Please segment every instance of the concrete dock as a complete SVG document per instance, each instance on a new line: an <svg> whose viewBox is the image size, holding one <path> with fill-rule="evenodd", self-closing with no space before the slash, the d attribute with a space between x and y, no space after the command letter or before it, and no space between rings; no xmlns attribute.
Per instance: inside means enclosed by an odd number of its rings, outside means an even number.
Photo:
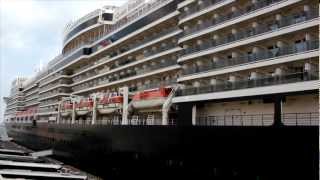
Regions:
<svg viewBox="0 0 320 180"><path fill-rule="evenodd" d="M87 180L100 179L80 170L62 163L49 157L42 157L32 156L32 151L16 144L10 141L0 141L0 179L44 179L48 180L53 179L62 179L69 180L67 179L82 180Z"/></svg>
<svg viewBox="0 0 320 180"><path fill-rule="evenodd" d="M33 151L17 144L10 138L7 136L4 128L0 126L0 180L17 179L39 179L48 180L53 179L58 180L56 179L66 180L70 179L75 180L101 180L102 178L97 177L83 171L74 167L67 165L62 162L49 157L54 152L51 150L47 150L36 152Z"/></svg>

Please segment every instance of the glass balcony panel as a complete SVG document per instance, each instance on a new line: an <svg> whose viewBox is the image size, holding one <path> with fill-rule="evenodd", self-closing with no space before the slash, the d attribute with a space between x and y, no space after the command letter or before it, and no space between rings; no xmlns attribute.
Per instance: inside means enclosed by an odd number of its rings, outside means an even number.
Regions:
<svg viewBox="0 0 320 180"><path fill-rule="evenodd" d="M314 80L318 80L319 76L318 72L296 72L298 73L287 74L280 76L270 77L266 77L258 79L252 80L240 80L232 83L227 81L223 83L218 85L214 85L197 87L192 87L185 89L178 90L176 96L183 96L199 94L208 93L231 90L236 90L250 88L260 87L274 85L292 83L307 81Z"/></svg>
<svg viewBox="0 0 320 180"><path fill-rule="evenodd" d="M319 42L318 40L315 40L311 41L307 41L296 44L292 44L286 45L280 48L277 48L270 50L261 49L258 53L254 53L242 55L238 57L229 59L221 59L218 61L214 63L206 63L206 66L201 68L195 67L194 66L184 70L182 75L188 75L213 70L230 66L238 65L246 63L249 63L271 58L280 57L286 55L294 54L317 49L319 48Z"/></svg>
<svg viewBox="0 0 320 180"><path fill-rule="evenodd" d="M190 30L183 33L183 36L191 35L192 34L202 30L207 29L223 22L236 18L240 16L265 7L270 5L282 1L280 0L261 0L263 1L259 1L253 5L249 6L249 8L239 9L234 12L223 15L220 15L218 18L210 20L205 21L202 25L190 27ZM292 15L289 19L285 17L281 20L273 23L266 29L270 30L275 30L281 27L287 26L293 24L299 23L318 16L318 12L317 9L312 9L311 11L307 13L303 12L296 14Z"/></svg>

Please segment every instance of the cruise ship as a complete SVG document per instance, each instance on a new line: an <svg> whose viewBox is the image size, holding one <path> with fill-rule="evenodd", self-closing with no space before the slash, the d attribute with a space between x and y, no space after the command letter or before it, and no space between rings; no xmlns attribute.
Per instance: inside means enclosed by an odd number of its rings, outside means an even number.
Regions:
<svg viewBox="0 0 320 180"><path fill-rule="evenodd" d="M136 166L136 161L150 163L149 159L158 159L159 163L152 162L157 167L191 168L189 161L207 165L214 161L214 167L225 167L227 161L234 167L240 167L239 162L253 163L244 167L258 168L263 177L269 177L268 172L260 169L252 164L262 164L279 158L274 168L292 161L290 172L283 169L282 173L294 177L316 177L318 154L310 150L318 144L319 102L319 3L315 0L131 0L120 7L104 6L68 24L63 31L63 40L61 53L30 78L18 77L12 83L10 96L4 98L7 106L4 115L8 133L17 142L36 149L54 148L59 156L68 157L74 162L82 161L87 166L100 173L107 170L101 167L91 166L99 161L109 161L110 174L117 174L112 170L125 166L128 171ZM315 166L297 165L292 159L293 155L297 162L310 162ZM207 172L213 176L219 176L216 170ZM151 173L158 168L144 167ZM130 165L124 165L128 160Z"/></svg>

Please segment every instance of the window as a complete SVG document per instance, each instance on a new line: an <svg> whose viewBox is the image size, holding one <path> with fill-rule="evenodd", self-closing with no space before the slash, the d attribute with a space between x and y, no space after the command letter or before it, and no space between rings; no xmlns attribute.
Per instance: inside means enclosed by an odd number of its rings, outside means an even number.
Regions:
<svg viewBox="0 0 320 180"><path fill-rule="evenodd" d="M247 54L248 60L251 61L254 59L254 55L252 51L248 51Z"/></svg>
<svg viewBox="0 0 320 180"><path fill-rule="evenodd" d="M295 41L295 47L297 52L305 51L307 47L306 46L306 41L304 37L302 40L299 40Z"/></svg>
<svg viewBox="0 0 320 180"><path fill-rule="evenodd" d="M268 49L272 56L276 56L277 55L279 51L279 47L275 44L273 45L268 47Z"/></svg>

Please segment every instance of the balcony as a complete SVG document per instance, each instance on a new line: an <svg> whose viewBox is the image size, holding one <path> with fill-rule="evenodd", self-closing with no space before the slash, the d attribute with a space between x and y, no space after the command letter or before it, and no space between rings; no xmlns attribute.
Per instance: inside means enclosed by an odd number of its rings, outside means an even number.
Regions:
<svg viewBox="0 0 320 180"><path fill-rule="evenodd" d="M133 126L147 126L158 125L156 126L162 125L162 121L161 117L158 116L153 119L148 119L148 116L146 115L135 115L135 117L133 116L128 117L128 124L126 125ZM95 124L95 126L123 126L122 124L122 120L120 116L114 116L114 117L107 119L102 119L98 118ZM75 124L71 124L71 121L69 120L62 120L61 124L62 123L65 124L69 124L72 126L92 126L91 121L85 120L76 121ZM166 126L172 126L176 125L176 119L171 118L171 119L168 120L168 125Z"/></svg>
<svg viewBox="0 0 320 180"><path fill-rule="evenodd" d="M114 76L105 80L97 81L94 83L86 83L86 85L83 85L77 86L73 88L75 92L73 93L75 94L80 93L79 91L87 89L86 91L99 87L107 85L113 83L111 84L115 84L116 81L124 80L135 77L135 76L142 75L149 73L151 73L156 70L160 70L166 68L176 65L176 61L167 61L162 63L149 67L148 68L136 71L130 71L130 73L122 74L124 75Z"/></svg>
<svg viewBox="0 0 320 180"><path fill-rule="evenodd" d="M180 18L181 19L183 19L189 17L193 14L199 12L203 10L208 9L215 5L216 5L221 2L226 1L224 0L202 0L203 3L199 5L196 5L188 6L189 10L184 12L185 13L181 13Z"/></svg>
<svg viewBox="0 0 320 180"><path fill-rule="evenodd" d="M281 28L296 24L307 21L314 18L318 17L318 13L313 13L308 16L305 16L297 18L295 15L287 16L282 19L279 21L274 23L274 24L267 27L261 27L244 30L235 34L230 34L227 36L220 38L216 40L204 40L202 44L197 46L186 49L182 52L182 57L198 52L206 50L215 48L222 45L229 44L233 42L241 40L252 37L269 32L273 32L276 31Z"/></svg>
<svg viewBox="0 0 320 180"><path fill-rule="evenodd" d="M7 107L14 105L23 105L24 104L24 100L22 99L20 100L15 100L9 103L7 103Z"/></svg>
<svg viewBox="0 0 320 180"><path fill-rule="evenodd" d="M6 107L6 110L19 110L17 111L22 110L24 110L24 104L22 105L17 106L17 105L10 107Z"/></svg>
<svg viewBox="0 0 320 180"><path fill-rule="evenodd" d="M71 82L67 80L61 80L57 82L52 84L48 85L45 86L40 88L39 93L40 94L41 94L50 90L52 90L59 87L68 87L68 84Z"/></svg>
<svg viewBox="0 0 320 180"><path fill-rule="evenodd" d="M88 50L84 48L85 49L79 49L73 52L63 56L63 60L60 62L56 64L52 67L50 69L45 75L42 76L44 76L56 71L66 65L70 63L75 61L82 56L88 56L87 53L84 52Z"/></svg>
<svg viewBox="0 0 320 180"><path fill-rule="evenodd" d="M244 64L257 62L263 60L279 57L294 54L318 49L319 47L319 41L317 40L315 41L307 41L297 44L286 45L286 46L279 48L273 49L273 51L268 50L264 49L257 53L253 53L249 55L248 54L240 56L235 58L229 59L222 59L220 60L216 63L205 63L205 66L195 67L186 69L183 71L183 75L188 75L200 73L210 71L217 69L235 66Z"/></svg>
<svg viewBox="0 0 320 180"><path fill-rule="evenodd" d="M136 11L133 15L119 19L116 22L118 23L113 24L110 29L107 30L97 36L96 36L92 39L91 39L89 43L84 43L79 47L91 44L94 42L100 41L105 38L119 31L123 28L127 26L137 20L141 18L150 12L168 3L170 1L166 0L156 0L158 1L154 1L138 11ZM70 37L68 41L64 42L65 45L73 39L76 35L70 39ZM76 49L73 49L69 51L66 53L71 53Z"/></svg>
<svg viewBox="0 0 320 180"><path fill-rule="evenodd" d="M60 96L69 96L70 91L68 90L69 91L64 90L66 91L56 91L44 93L43 94L39 96L39 101L43 101L44 100L49 99Z"/></svg>
<svg viewBox="0 0 320 180"><path fill-rule="evenodd" d="M129 116L128 119L128 125L133 126L153 126L153 125L157 126L161 126L162 124L162 117L156 114L153 114L153 118L149 118L149 116L152 114L140 114L138 115ZM166 126L175 126L176 124L176 119L171 118L169 119L168 120L168 125Z"/></svg>
<svg viewBox="0 0 320 180"><path fill-rule="evenodd" d="M219 92L225 91L229 91L243 89L269 86L283 84L294 83L307 81L318 80L319 76L318 72L316 73L300 72L296 72L298 73L286 74L281 76L269 77L261 78L253 80L240 80L232 83L228 81L226 81L220 84L216 85L203 86L199 87L194 87L183 89L178 90L176 94L177 98L179 96L186 96L200 94Z"/></svg>
<svg viewBox="0 0 320 180"><path fill-rule="evenodd" d="M25 103L25 107L32 106L39 104L39 102L36 98L36 100L28 101L30 102Z"/></svg>
<svg viewBox="0 0 320 180"><path fill-rule="evenodd" d="M200 116L196 118L196 125L199 126L269 126L273 125L274 118L274 114L253 114L251 115L235 115L213 116ZM319 126L319 113L317 112L310 112L306 113L284 113L281 115L282 123L286 126Z"/></svg>
<svg viewBox="0 0 320 180"><path fill-rule="evenodd" d="M58 73L53 75L52 75L42 80L41 81L39 87L42 88L48 84L49 84L61 78L68 78L68 76L64 74Z"/></svg>
<svg viewBox="0 0 320 180"><path fill-rule="evenodd" d="M37 89L25 94L25 97L27 97L34 94L39 92L38 87Z"/></svg>
<svg viewBox="0 0 320 180"><path fill-rule="evenodd" d="M28 98L26 98L24 102L28 102L34 100L36 100L40 97L38 95L34 95Z"/></svg>
<svg viewBox="0 0 320 180"><path fill-rule="evenodd" d="M11 105L7 105L6 109L11 109L19 107L24 107L25 106L25 102L19 102L15 103Z"/></svg>
<svg viewBox="0 0 320 180"><path fill-rule="evenodd" d="M41 102L39 106L40 107L42 107L54 105L58 104L60 101L57 99L53 100L46 100Z"/></svg>
<svg viewBox="0 0 320 180"><path fill-rule="evenodd" d="M82 78L75 79L79 82L75 83L73 85L81 83L81 81L85 81L89 79L92 79L104 76L108 74L114 73L117 71L119 71L125 69L126 67L126 65L128 69L130 65L134 66L134 65L136 66L141 63L152 60L154 58L159 58L154 56L156 56L159 55L176 47L176 45L174 44L169 44L169 45L162 47L159 48L155 50L151 50L145 53L144 54L143 59L139 60L137 60L134 58L130 60L127 60L119 62L119 64L115 65L109 67L108 71L102 74L98 72L96 72L92 74L88 73L88 75ZM174 62L176 63L176 59ZM148 71L148 70L149 69L145 70ZM134 73L134 71L131 72ZM132 75L127 75L130 76Z"/></svg>
<svg viewBox="0 0 320 180"><path fill-rule="evenodd" d="M262 0L243 9L239 9L234 12L228 13L229 14L220 15L219 17L212 20L211 19L204 22L202 25L191 28L187 31L184 32L183 37L190 35L195 33L212 27L230 20L235 19L243 15L247 14L251 12L256 11L263 8L271 5L281 1L282 0ZM195 7L192 9L197 9L197 7ZM207 7L203 7L201 10ZM189 15L193 13L188 14Z"/></svg>
<svg viewBox="0 0 320 180"><path fill-rule="evenodd" d="M55 71L56 71L69 63L76 61L79 57L84 56L86 56L83 51L85 49L80 49L76 51L65 55L62 57L60 57L64 59L63 60L52 67L48 70L43 72L38 76L37 75L37 79L39 79L44 78L41 80L44 80L49 77L49 78L52 76L47 76L51 73ZM80 71L82 71L88 68L88 69L92 69L91 68L89 68L93 66L94 68L99 66L100 65L105 63L98 64L93 64L95 63L88 65L87 67L80 70L75 73L83 73ZM113 57L117 55L118 54L114 53L110 55ZM161 3L163 2L158 1L160 2L156 2L156 4ZM108 61L109 58L105 59L104 60L104 61ZM158 37L154 37L155 39ZM57 79L59 78L61 77L57 77ZM126 51L128 50L123 49ZM100 63L102 61L98 62ZM166 1L168 0L163 0ZM53 77L53 79L52 82L54 79ZM168 29L170 29L169 27ZM68 77L67 75L66 77Z"/></svg>
<svg viewBox="0 0 320 180"><path fill-rule="evenodd" d="M129 91L132 92L142 91L146 90L153 89L161 87L172 86L170 85L176 84L177 80L178 79L172 78L167 80L154 82L149 84L145 84L141 86L137 86L131 87L130 86Z"/></svg>
<svg viewBox="0 0 320 180"><path fill-rule="evenodd" d="M283 124L289 126L319 126L319 112L310 112L306 113L286 113L282 114L282 118L281 116L282 122Z"/></svg>
<svg viewBox="0 0 320 180"><path fill-rule="evenodd" d="M76 70L73 71L74 74L77 74L91 67L95 64L93 61L92 63L82 66L81 67L76 69ZM107 58L102 58L105 59L109 59Z"/></svg>
<svg viewBox="0 0 320 180"><path fill-rule="evenodd" d="M105 58L103 58L97 62L91 63L81 68L76 70L75 73L77 75L81 74L89 70L93 70L88 73L91 75L84 77L86 78L76 78L76 81L81 81L93 76L100 74L98 73L100 72L96 71L92 69L100 66L118 59L119 58L129 55L131 53L135 52L153 44L157 43L164 40L168 38L173 38L170 35L172 33L179 30L177 27L173 27L164 30L159 33L149 36L140 41L134 42L136 43L131 44L124 48L123 48L118 52L114 52L109 55ZM136 59L132 58L134 59L120 60L119 59L119 63L120 64L111 66L110 69L107 69L108 71L126 64L133 62ZM147 56L144 57L148 57L154 54L154 53ZM99 71L103 71L105 70L101 70ZM167 37L168 34L169 36Z"/></svg>

